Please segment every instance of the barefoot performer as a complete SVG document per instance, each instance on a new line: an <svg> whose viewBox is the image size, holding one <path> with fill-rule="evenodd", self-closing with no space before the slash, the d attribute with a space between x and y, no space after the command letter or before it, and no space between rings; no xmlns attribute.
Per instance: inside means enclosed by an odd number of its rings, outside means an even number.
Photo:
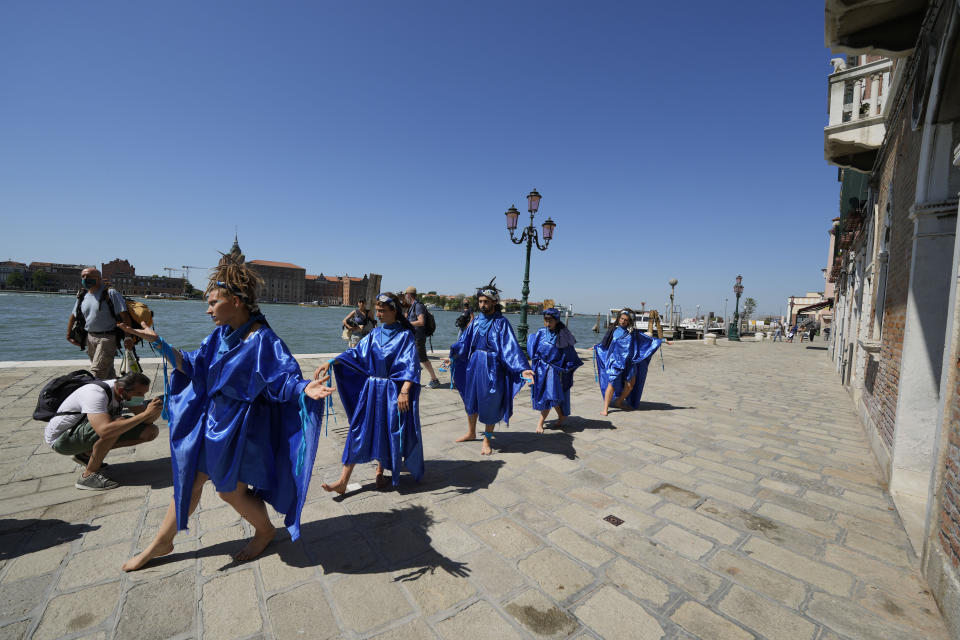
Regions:
<svg viewBox="0 0 960 640"><path fill-rule="evenodd" d="M418 482L425 472L419 414L420 368L414 328L402 313L401 301L395 293L385 292L376 298L376 314L380 324L351 348L317 369L314 378L325 377L332 361L340 398L351 425L342 456L343 467L339 480L333 484L322 483L323 490L344 494L355 464L377 460L376 484L379 489L385 486L384 467L390 468L392 484L398 485L401 468L404 464Z"/></svg>
<svg viewBox="0 0 960 640"><path fill-rule="evenodd" d="M124 572L139 569L151 559L172 552L175 533L185 528L199 501L205 481L212 480L219 496L253 526L256 535L233 557L240 562L256 558L273 539L275 532L264 502L286 515L285 524L293 540L299 537L300 515L307 491L317 447L321 417L319 400L334 392L324 381L304 381L299 365L260 312L255 300L260 277L244 264L242 254L225 254L210 278L206 310L217 327L195 351L177 351L144 324L141 330L122 325L123 330L151 342L175 368L168 389L169 422L174 495L158 533L149 546L122 566Z"/></svg>
<svg viewBox="0 0 960 640"><path fill-rule="evenodd" d="M522 377L533 381L534 375L509 322L501 314L499 290L494 285L494 280L477 290L479 312L451 348L449 357L442 362L446 367L454 360L453 380L463 400L468 419L468 432L455 441L460 442L475 440L478 417L485 426L481 448L481 455L492 454L491 442L496 424L502 420L508 425L513 411L513 399L524 384Z"/></svg>
<svg viewBox="0 0 960 640"><path fill-rule="evenodd" d="M604 399L604 405L601 415L608 415L611 402L616 398L615 406L621 409L638 408L646 377L650 359L663 342L661 339L651 338L635 328L635 314L630 308L624 308L619 313L617 323L609 328L600 344L594 345L594 356L599 378L600 389Z"/></svg>
<svg viewBox="0 0 960 640"><path fill-rule="evenodd" d="M573 372L584 363L578 356L574 347L576 339L560 319L560 312L555 308L548 308L543 311L544 326L528 338L527 352L531 358L535 381L531 388L531 395L533 408L540 411L541 415L537 427L537 433L543 433L545 421L552 407L556 410L558 417L558 424L562 424L570 412L570 392L573 382Z"/></svg>

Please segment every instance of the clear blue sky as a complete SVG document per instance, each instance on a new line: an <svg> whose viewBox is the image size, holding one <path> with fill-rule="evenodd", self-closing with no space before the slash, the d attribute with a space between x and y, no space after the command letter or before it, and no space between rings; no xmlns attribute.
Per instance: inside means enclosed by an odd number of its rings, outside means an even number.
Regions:
<svg viewBox="0 0 960 640"><path fill-rule="evenodd" d="M313 273L383 273L385 288L468 292L494 275L508 297L520 297L524 251L508 242L503 213L535 186L543 195L538 223L550 215L559 225L549 251L533 255L531 299L554 298L586 312L642 301L663 308L674 276L685 316L699 304L721 313L738 272L763 313L784 307L786 296L822 289L829 221L838 211L837 171L822 160L830 53L823 45L822 2L659 3L623 2L388 2L5 2L0 7L0 258L98 264L116 257L129 259L140 273L163 273L162 267L211 266L232 242L235 227L247 258L293 262Z"/></svg>

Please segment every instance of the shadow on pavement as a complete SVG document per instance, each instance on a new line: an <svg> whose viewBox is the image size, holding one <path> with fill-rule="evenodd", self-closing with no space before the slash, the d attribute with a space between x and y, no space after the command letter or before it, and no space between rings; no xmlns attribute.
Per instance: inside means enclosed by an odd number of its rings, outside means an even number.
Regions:
<svg viewBox="0 0 960 640"><path fill-rule="evenodd" d="M636 411L646 411L669 410L677 410L696 409L692 406L676 406L668 403L658 402L653 402L641 401Z"/></svg>
<svg viewBox="0 0 960 640"><path fill-rule="evenodd" d="M806 349L811 350L818 350L827 351L828 347L807 346Z"/></svg>
<svg viewBox="0 0 960 640"><path fill-rule="evenodd" d="M391 487L403 495L437 491L439 489L448 488L444 493L468 494L488 487L495 479L501 468L505 465L505 461L493 459L476 461L462 460L439 460L429 460L425 462L425 473L419 484L406 476L401 476L401 484L397 487Z"/></svg>
<svg viewBox="0 0 960 640"><path fill-rule="evenodd" d="M498 452L526 454L536 452L553 453L561 455L571 460L576 459L576 450L573 444L574 440L572 435L565 430L550 429L542 434L526 431L512 432L506 429L497 431L493 444L494 453Z"/></svg>
<svg viewBox="0 0 960 640"><path fill-rule="evenodd" d="M471 572L466 564L452 560L433 549L428 531L435 522L426 507L417 505L384 511L339 516L301 524L301 539L292 542L282 534L261 554L260 559L276 554L284 564L293 567L320 567L324 573L363 574L406 572L394 577L394 581L411 581L440 569L456 577L466 577ZM195 556L200 558L234 553L244 545L244 539L218 543L189 552L175 553L153 560L148 566L159 566ZM241 564L236 562L230 562L219 569L222 571Z"/></svg>
<svg viewBox="0 0 960 640"><path fill-rule="evenodd" d="M42 519L30 518L25 520L11 519L0 519L0 534L6 538L0 548L0 560L7 560L72 541L80 538L87 532L101 528L87 524L75 524L57 519ZM6 537L17 538L17 533L24 537L19 540L11 540Z"/></svg>
<svg viewBox="0 0 960 640"><path fill-rule="evenodd" d="M145 461L111 463L107 472L110 478L125 486L149 486L153 489L162 489L172 486L172 474L171 461L170 456L160 459ZM111 462L107 456L107 462Z"/></svg>
<svg viewBox="0 0 960 640"><path fill-rule="evenodd" d="M616 430L618 428L609 420L594 419L577 416L569 416L562 425L556 423L556 421L547 420L544 427L546 431L554 431L568 433L578 433L590 429Z"/></svg>

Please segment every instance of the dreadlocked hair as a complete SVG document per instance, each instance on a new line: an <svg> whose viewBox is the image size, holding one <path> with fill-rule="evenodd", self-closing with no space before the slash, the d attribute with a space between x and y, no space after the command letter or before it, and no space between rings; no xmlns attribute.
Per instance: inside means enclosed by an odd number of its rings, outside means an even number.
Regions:
<svg viewBox="0 0 960 640"><path fill-rule="evenodd" d="M259 308L256 301L257 291L263 283L262 277L245 264L243 255L236 256L232 254L221 254L222 256L218 264L212 271L206 291L207 294L216 289L222 290L241 299L251 314L259 313Z"/></svg>

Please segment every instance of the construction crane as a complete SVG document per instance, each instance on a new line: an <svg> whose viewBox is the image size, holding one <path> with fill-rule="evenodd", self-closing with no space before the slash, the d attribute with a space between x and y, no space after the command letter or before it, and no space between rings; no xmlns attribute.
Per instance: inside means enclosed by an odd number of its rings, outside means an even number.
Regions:
<svg viewBox="0 0 960 640"><path fill-rule="evenodd" d="M183 277L189 282L189 277L190 269L201 269L210 270L206 267L203 267L183 265L182 267L183 273Z"/></svg>
<svg viewBox="0 0 960 640"><path fill-rule="evenodd" d="M167 276L168 278L172 278L173 276L173 272L177 270L174 268L164 267L163 270L167 272Z"/></svg>

